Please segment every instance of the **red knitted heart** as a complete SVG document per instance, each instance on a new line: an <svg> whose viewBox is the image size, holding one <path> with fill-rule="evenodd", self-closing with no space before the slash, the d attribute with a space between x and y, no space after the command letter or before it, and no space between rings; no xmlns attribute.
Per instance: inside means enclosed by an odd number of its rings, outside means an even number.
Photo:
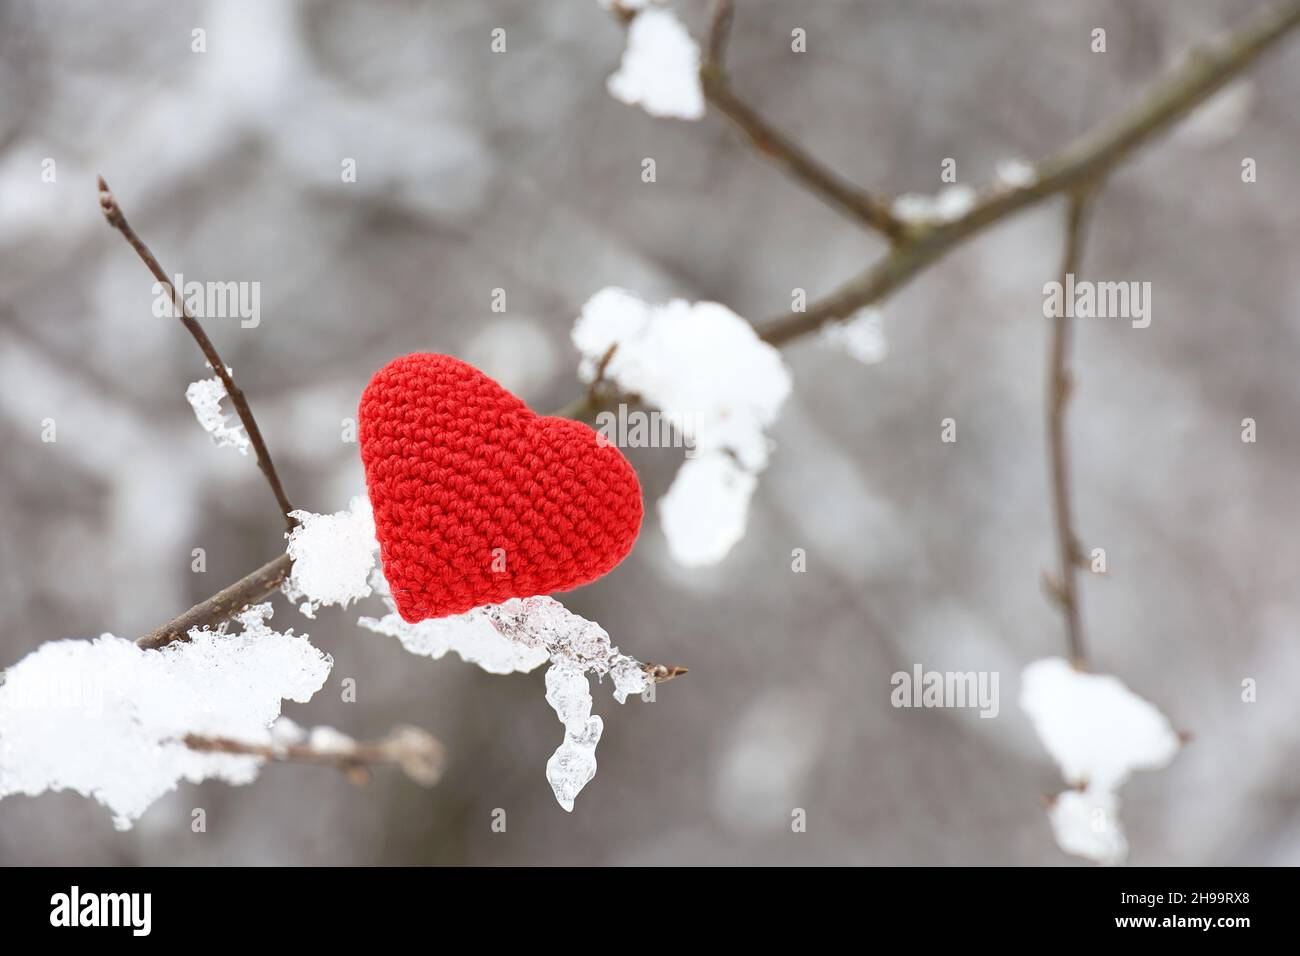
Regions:
<svg viewBox="0 0 1300 956"><path fill-rule="evenodd" d="M394 360L375 375L363 394L359 411L360 446L384 572L400 615L408 622L457 614L484 604L576 588L607 573L629 553L638 534L643 510L637 475L619 450L582 422L536 415L520 400L473 367L443 354L412 354Z"/></svg>

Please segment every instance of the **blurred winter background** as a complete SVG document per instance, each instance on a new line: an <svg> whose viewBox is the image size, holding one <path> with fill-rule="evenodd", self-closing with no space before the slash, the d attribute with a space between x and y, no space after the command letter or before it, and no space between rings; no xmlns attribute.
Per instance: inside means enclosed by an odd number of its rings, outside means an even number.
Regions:
<svg viewBox="0 0 1300 956"><path fill-rule="evenodd" d="M654 119L606 93L625 32L594 0L483 2L66 2L0 1L0 597L5 608L0 665L53 638L143 634L284 548L273 500L251 458L212 445L184 400L185 385L206 373L194 344L172 320L152 317L151 278L98 212L93 176L102 172L166 268L190 278L261 282L261 326L216 319L208 327L252 402L294 504L316 512L340 510L362 486L357 450L339 435L372 371L399 353L446 351L476 364L543 411L579 395L569 330L584 301L607 284L653 299L716 299L756 322L785 313L795 286L816 298L857 272L883 247L760 160L716 113L697 123ZM651 509L636 552L611 576L565 598L638 658L690 666L651 703L595 697L606 722L597 775L568 815L555 803L542 770L562 731L543 699L541 673L495 678L453 657L433 663L355 625L356 611L323 610L312 623L280 600L274 624L304 630L337 661L326 689L289 716L373 737L404 721L437 733L451 754L443 784L425 791L391 770L358 789L330 770L272 765L249 787L183 785L122 834L98 804L68 793L0 801L0 862L11 864L532 864L787 863L1064 864L1040 802L1061 780L1016 704L1021 667L1063 649L1062 625L1039 580L1052 558L1042 420L1045 338L1041 288L1058 266L1060 206L1049 202L969 243L886 303L887 359L867 367L813 340L784 349L794 381L744 539L719 567L686 571L671 562L653 507L681 460L681 450L632 450ZM1086 547L1106 547L1111 574L1086 579L1084 617L1097 669L1118 675L1194 737L1170 769L1137 775L1123 792L1133 864L1300 864L1300 625L1297 467L1300 463L1300 282L1297 278L1300 44L1290 44L1115 177L1098 205L1085 272L1154 283L1152 327L1094 320L1080 328L1071 423L1079 528ZM849 179L889 194L938 189L941 159L955 157L961 182L984 182L1005 157L1039 158L1125 104L1191 43L1261 6L1249 0L1040 3L1006 0L741 0L730 59L737 89ZM892 709L889 675L913 667L1000 672L1001 711ZM708 22L704 0L675 4L697 38ZM957 444L939 442L940 419L958 419ZM1259 443L1241 443L1242 418L1258 419ZM807 29L808 54L790 52L792 28ZM1258 183L1241 183L1242 157L1258 161ZM207 809L207 833L190 832L191 808ZM791 549L807 549L808 573L791 573ZM1109 31L1105 55L1088 49L1096 26ZM507 290L508 313L490 311L492 289ZM506 29L507 53L489 51L493 28ZM356 158L357 182L339 181L343 158ZM657 160L657 183L641 182L642 158ZM1258 702L1240 701L1245 677L1258 680ZM206 29L207 53L190 52L193 28ZM340 701L343 678L357 680L357 703ZM807 833L790 832L794 807L807 811ZM194 547L206 549L207 572L190 572ZM57 182L40 181L44 158L57 160ZM57 421L57 443L40 441L45 418ZM492 832L493 809L507 811L507 832Z"/></svg>

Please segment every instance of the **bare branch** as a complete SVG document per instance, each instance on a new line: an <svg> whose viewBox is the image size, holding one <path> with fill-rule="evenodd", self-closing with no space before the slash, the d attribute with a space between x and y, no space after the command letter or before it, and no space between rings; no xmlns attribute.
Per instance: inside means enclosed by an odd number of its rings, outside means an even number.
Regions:
<svg viewBox="0 0 1300 956"><path fill-rule="evenodd" d="M863 307L879 301L968 238L1008 216L1053 195L1071 191L1101 178L1115 165L1168 128L1245 69L1300 24L1300 0L1289 0L1260 14L1226 39L1191 54L1182 65L1175 67L1133 106L1103 123L1039 165L1035 183L1019 189L990 191L972 210L958 220L915 232L883 259L804 312L788 314L759 326L762 339L777 346L816 329L829 320L847 318Z"/></svg>
<svg viewBox="0 0 1300 956"><path fill-rule="evenodd" d="M178 318L197 343L205 358L222 383L255 451L257 463L274 493L288 530L292 530L296 524L289 514L293 509L283 489L256 421L243 393L235 383L225 364L204 329L191 313L182 296L147 245L142 241L129 224L118 202L101 175L98 180L101 207L108 223L122 234L155 278L170 293Z"/></svg>
<svg viewBox="0 0 1300 956"><path fill-rule="evenodd" d="M769 123L756 111L732 91L725 67L725 51L734 15L733 0L719 0L715 6L705 57L700 73L701 85L707 100L734 123L758 151L838 211L893 240L899 240L905 233L905 224L895 217L884 202L842 179L815 159L796 143Z"/></svg>
<svg viewBox="0 0 1300 956"><path fill-rule="evenodd" d="M252 744L228 738L188 734L182 739L186 746L197 752L253 756L270 761L334 767L345 773L352 782L362 785L370 780L370 767L383 764L397 764L412 780L425 786L434 786L441 777L445 763L445 751L441 744L427 732L415 727L404 725L394 728L387 737L371 741L351 742L350 746L323 748L314 747L309 743L281 745Z"/></svg>
<svg viewBox="0 0 1300 956"><path fill-rule="evenodd" d="M1058 552L1058 577L1054 582L1055 596L1065 617L1068 650L1072 661L1078 668L1084 666L1085 654L1081 610L1077 584L1079 550L1073 525L1067 438L1065 432L1065 412L1073 386L1069 365L1069 354L1073 321L1065 308L1052 320L1048 358L1046 409L1052 500ZM1062 288L1066 287L1067 277L1077 274L1081 262L1090 194L1086 188L1071 193L1067 216L1064 248L1060 272Z"/></svg>
<svg viewBox="0 0 1300 956"><path fill-rule="evenodd" d="M186 641L192 628L214 628L251 605L264 601L278 591L289 576L293 560L285 553L265 565L190 609L180 616L136 641L137 645L146 649L157 649L176 641Z"/></svg>
<svg viewBox="0 0 1300 956"><path fill-rule="evenodd" d="M662 665L642 662L642 670L656 683L664 683L689 673L689 668L675 665Z"/></svg>

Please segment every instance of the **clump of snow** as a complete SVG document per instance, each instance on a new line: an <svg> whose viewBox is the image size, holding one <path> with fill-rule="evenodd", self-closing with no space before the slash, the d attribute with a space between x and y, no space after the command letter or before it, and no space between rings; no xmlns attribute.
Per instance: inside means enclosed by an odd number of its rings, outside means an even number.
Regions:
<svg viewBox="0 0 1300 956"><path fill-rule="evenodd" d="M231 446L237 448L241 454L247 454L250 446L250 440L236 416L227 417L222 411L220 403L228 394L220 378L214 377L190 383L186 391L186 398L192 407L198 422L203 429L208 432L219 447Z"/></svg>
<svg viewBox="0 0 1300 956"><path fill-rule="evenodd" d="M778 350L760 339L750 324L719 303L673 300L662 306L649 305L627 290L609 287L590 297L570 334L582 358L579 375L591 382L612 346L616 346L603 370L605 378L661 411L670 422L690 428L690 446L698 457L686 463L661 507L661 520L675 559L689 567L719 562L743 534L753 479L768 463L770 443L765 431L774 423L791 390L791 376ZM693 521L701 516L717 527L695 530Z"/></svg>
<svg viewBox="0 0 1300 956"><path fill-rule="evenodd" d="M1037 170L1031 163L1019 158L1008 158L999 161L996 165L995 174L1000 185L1008 189L1026 188L1034 185L1038 180Z"/></svg>
<svg viewBox="0 0 1300 956"><path fill-rule="evenodd" d="M305 599L298 609L310 619L319 607L333 605L345 607L353 601L369 596L373 590L367 581L374 566L378 549L372 511L368 500L361 495L352 499L348 510L326 515L319 515L299 510L290 514L299 523L288 535L287 553L293 560L293 566L284 590L291 600Z"/></svg>
<svg viewBox="0 0 1300 956"><path fill-rule="evenodd" d="M298 724L290 718L281 715L272 725L270 729L270 740L272 747L278 751L282 751L291 746L302 744L307 740L307 732Z"/></svg>
<svg viewBox="0 0 1300 956"><path fill-rule="evenodd" d="M307 744L313 750L321 753L336 754L350 754L355 751L357 745L355 739L330 726L322 725L312 728L307 737Z"/></svg>
<svg viewBox="0 0 1300 956"><path fill-rule="evenodd" d="M897 218L913 223L950 222L961 218L975 207L977 195L974 189L964 184L953 184L944 187L935 196L913 193L905 193L896 198L890 208Z"/></svg>
<svg viewBox="0 0 1300 956"><path fill-rule="evenodd" d="M721 561L745 534L750 501L757 484L755 475L741 467L726 452L713 452L683 462L670 487L659 503L659 516L673 559L684 567L698 567L714 565Z"/></svg>
<svg viewBox="0 0 1300 956"><path fill-rule="evenodd" d="M1056 796L1048 812L1055 839L1063 851L1105 865L1120 864L1127 857L1128 845L1118 818L1119 800L1115 793L1104 790L1087 789L1082 791L1068 790Z"/></svg>
<svg viewBox="0 0 1300 956"><path fill-rule="evenodd" d="M183 780L221 779L232 784L246 784L256 777L261 761L256 757L191 751L182 741L188 733L269 745L274 741L269 729L280 713L282 699L306 702L324 684L333 660L292 631L276 632L266 625L272 611L268 603L247 609L237 617L242 632L192 630L189 640L150 651L108 633L94 640L64 640L45 643L7 670L0 688L0 796L69 789L97 800L112 812L116 828L128 829L151 804Z"/></svg>
<svg viewBox="0 0 1300 956"><path fill-rule="evenodd" d="M651 306L626 290L610 287L591 296L570 335L583 360L578 374L590 382L611 345L618 345L605 368L605 377L661 410L671 421L693 423L695 448L700 452L727 449L749 469L758 469L767 463L768 442L764 432L775 420L791 389L791 376L778 350L759 339L752 325L721 304L710 302L691 303L677 298L662 306Z"/></svg>
<svg viewBox="0 0 1300 956"><path fill-rule="evenodd" d="M615 98L630 105L639 105L652 116L698 120L705 114L705 100L699 77L700 53L698 46L672 11L648 6L636 14L628 27L627 45L620 67L607 81L607 90ZM620 3L623 8L630 8L632 4Z"/></svg>
<svg viewBox="0 0 1300 956"><path fill-rule="evenodd" d="M883 360L887 353L887 345L883 329L883 317L879 310L864 307L846 321L829 323L823 326L820 336L823 343L842 351L863 364L874 364Z"/></svg>
<svg viewBox="0 0 1300 956"><path fill-rule="evenodd" d="M1059 844L1064 850L1104 862L1119 862L1127 851L1118 819L1118 790L1135 770L1165 767L1177 754L1181 742L1166 717L1149 702L1137 696L1115 677L1080 672L1062 658L1048 658L1031 663L1023 672L1020 702L1047 751L1060 767L1065 780L1074 788L1058 797L1052 811L1052 824Z"/></svg>
<svg viewBox="0 0 1300 956"><path fill-rule="evenodd" d="M1048 658L1031 663L1023 672L1020 704L1029 716L1045 748L1061 768L1063 776L1069 784L1115 790L1125 782L1134 770L1165 767L1179 751L1179 739L1166 717L1150 703L1134 694L1116 677L1080 672L1062 658Z"/></svg>

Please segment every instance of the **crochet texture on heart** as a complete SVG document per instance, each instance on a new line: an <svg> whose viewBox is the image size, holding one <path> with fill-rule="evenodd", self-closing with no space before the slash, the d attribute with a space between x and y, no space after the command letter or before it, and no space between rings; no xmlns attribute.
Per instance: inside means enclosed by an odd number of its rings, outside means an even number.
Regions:
<svg viewBox="0 0 1300 956"><path fill-rule="evenodd" d="M630 552L639 531L643 510L638 476L619 450L582 422L536 415L520 400L475 368L445 354L412 354L396 359L377 372L362 395L359 411L360 446L384 572L400 616L408 622L457 614L481 605L576 588L607 573Z"/></svg>

